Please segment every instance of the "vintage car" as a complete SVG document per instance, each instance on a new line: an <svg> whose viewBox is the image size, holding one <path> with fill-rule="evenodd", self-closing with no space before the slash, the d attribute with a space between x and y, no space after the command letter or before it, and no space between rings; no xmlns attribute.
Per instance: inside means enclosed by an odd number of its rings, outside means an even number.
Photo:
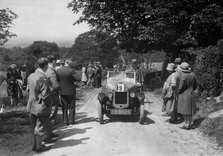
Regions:
<svg viewBox="0 0 223 156"><path fill-rule="evenodd" d="M144 93L140 92L140 89L141 85L136 80L136 72L116 71L108 71L107 74L107 81L106 85L103 86L101 91L98 95L99 104L98 105L99 123L103 125L104 115L110 116L113 115L138 115L140 124L143 124L144 114L144 101L145 97Z"/></svg>

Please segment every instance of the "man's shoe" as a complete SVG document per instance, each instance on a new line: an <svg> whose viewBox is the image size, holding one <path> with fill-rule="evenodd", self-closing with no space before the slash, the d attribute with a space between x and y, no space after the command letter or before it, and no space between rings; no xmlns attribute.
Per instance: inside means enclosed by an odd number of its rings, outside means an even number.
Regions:
<svg viewBox="0 0 223 156"><path fill-rule="evenodd" d="M36 149L37 154L38 153L46 151L52 148L48 146L48 147L44 145L43 144L40 148Z"/></svg>
<svg viewBox="0 0 223 156"><path fill-rule="evenodd" d="M190 130L190 126L185 126L185 125L179 128L182 128L180 129Z"/></svg>
<svg viewBox="0 0 223 156"><path fill-rule="evenodd" d="M55 138L59 136L58 134L53 133L51 134L50 135L51 138Z"/></svg>
<svg viewBox="0 0 223 156"><path fill-rule="evenodd" d="M42 141L49 144L52 143L54 143L58 140L54 139L53 139L49 137L46 138Z"/></svg>

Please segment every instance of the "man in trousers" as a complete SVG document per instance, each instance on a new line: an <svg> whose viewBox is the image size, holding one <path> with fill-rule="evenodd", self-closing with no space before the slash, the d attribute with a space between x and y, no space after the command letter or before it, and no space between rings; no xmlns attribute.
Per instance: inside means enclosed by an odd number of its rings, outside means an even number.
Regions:
<svg viewBox="0 0 223 156"><path fill-rule="evenodd" d="M51 138L59 137L58 136L58 134L53 133L52 130L52 125L55 125L57 122L57 115L59 103L59 80L56 72L54 68L55 68L56 63L56 59L54 55L48 55L47 58L49 62L48 64L48 68L46 72L45 71L46 76L50 82L50 88L52 99L52 109L50 117L50 125L49 130L47 134L47 136L44 140L44 142L48 143L55 142L55 140Z"/></svg>
<svg viewBox="0 0 223 156"><path fill-rule="evenodd" d="M75 124L75 103L76 103L75 99L76 91L76 87L74 83L76 81L81 81L80 76L77 75L75 71L71 68L72 62L72 60L71 59L67 59L66 61L65 59L65 65L57 70L57 73L60 81L59 82L60 88L59 92L61 96L61 101L63 112L63 117L65 125L67 126L70 124Z"/></svg>
<svg viewBox="0 0 223 156"><path fill-rule="evenodd" d="M50 83L47 78L45 74L46 69L47 71L48 65L48 59L46 58L39 58L38 61L38 68L28 77L28 81L27 88L29 95L27 106L27 110L29 114L29 118L33 136L33 145L32 150L38 152L46 151L47 150L51 148L44 145L43 144L43 138L44 134L46 134L49 125L49 121L51 110L51 100Z"/></svg>

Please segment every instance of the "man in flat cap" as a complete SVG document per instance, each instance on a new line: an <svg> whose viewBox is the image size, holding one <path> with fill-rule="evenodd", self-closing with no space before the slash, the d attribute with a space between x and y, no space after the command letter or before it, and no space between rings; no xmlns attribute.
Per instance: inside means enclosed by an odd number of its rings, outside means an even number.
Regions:
<svg viewBox="0 0 223 156"><path fill-rule="evenodd" d="M50 147L48 147L42 144L44 134L46 134L49 125L49 121L51 110L51 101L50 83L45 74L46 69L47 71L48 65L48 59L46 58L39 58L38 61L38 68L28 77L28 81L27 88L29 95L27 106L27 110L29 113L29 118L32 131L33 135L33 145L32 150L38 152L47 151Z"/></svg>

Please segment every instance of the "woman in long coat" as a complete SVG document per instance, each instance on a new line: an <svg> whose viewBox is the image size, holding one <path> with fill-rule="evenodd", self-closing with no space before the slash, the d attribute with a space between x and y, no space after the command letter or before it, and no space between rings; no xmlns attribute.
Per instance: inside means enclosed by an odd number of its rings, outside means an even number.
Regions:
<svg viewBox="0 0 223 156"><path fill-rule="evenodd" d="M180 128L186 129L190 129L191 124L192 120L192 116L193 116L196 110L196 106L195 99L194 90L195 90L197 86L196 77L194 73L190 71L190 69L188 63L184 62L180 64L180 70L182 71L181 76L179 88L179 96L178 103L177 112L183 115L184 117L184 126Z"/></svg>
<svg viewBox="0 0 223 156"><path fill-rule="evenodd" d="M166 69L169 73L170 74L164 84L163 89L163 101L164 99L162 111L165 112L164 116L168 116L171 115L176 107L178 94L179 78L179 74L174 70L175 66L173 63L169 63Z"/></svg>

